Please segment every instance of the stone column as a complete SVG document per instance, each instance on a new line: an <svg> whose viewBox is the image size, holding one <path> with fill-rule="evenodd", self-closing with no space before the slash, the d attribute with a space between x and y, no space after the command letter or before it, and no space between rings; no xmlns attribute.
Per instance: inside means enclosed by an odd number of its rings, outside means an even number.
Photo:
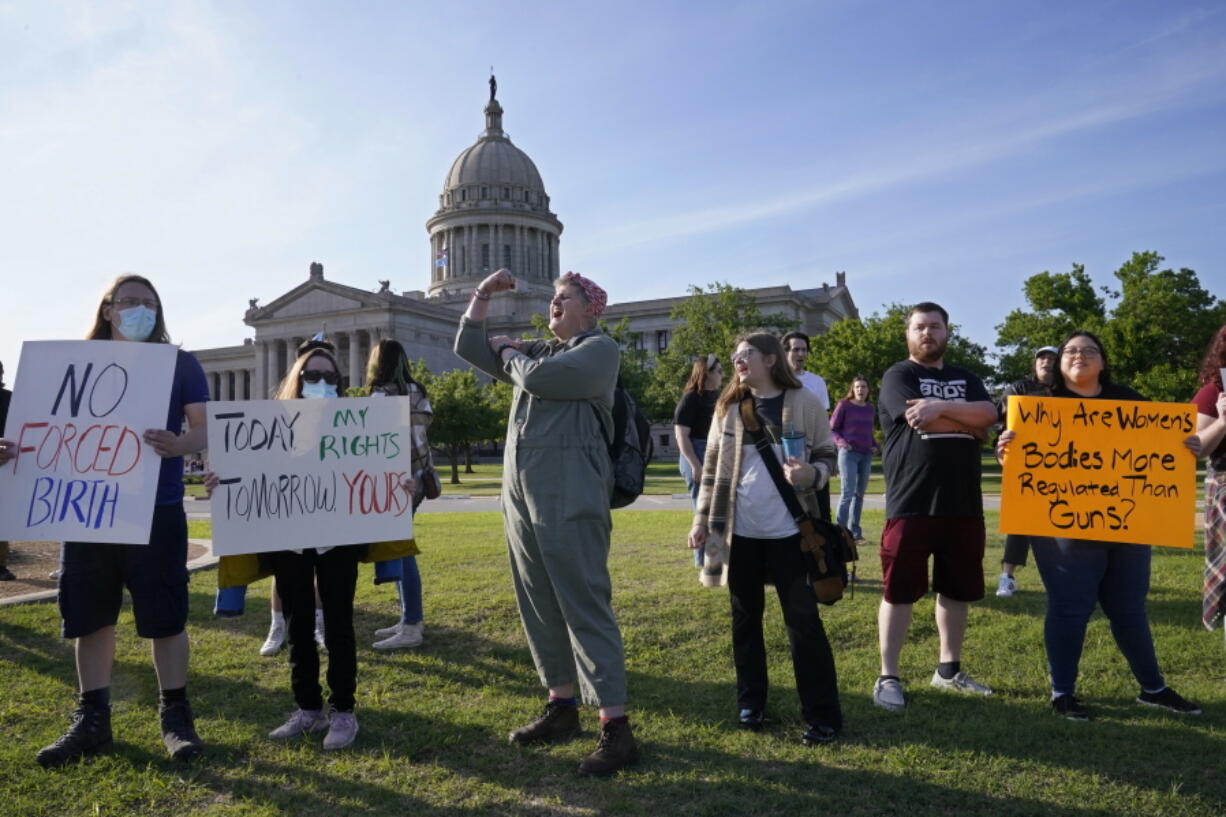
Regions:
<svg viewBox="0 0 1226 817"><path fill-rule="evenodd" d="M356 330L348 333L349 342L348 357L348 369L349 385L356 386L360 385L360 375L359 371L360 363L360 359L359 338Z"/></svg>

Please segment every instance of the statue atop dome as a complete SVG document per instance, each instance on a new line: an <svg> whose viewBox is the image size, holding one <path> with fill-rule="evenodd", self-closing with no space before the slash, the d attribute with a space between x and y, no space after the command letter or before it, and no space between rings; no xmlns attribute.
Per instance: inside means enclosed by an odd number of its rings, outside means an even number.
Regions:
<svg viewBox="0 0 1226 817"><path fill-rule="evenodd" d="M489 81L490 91L490 96L489 100L491 103L495 101L497 88L497 82L491 66L491 73Z"/></svg>

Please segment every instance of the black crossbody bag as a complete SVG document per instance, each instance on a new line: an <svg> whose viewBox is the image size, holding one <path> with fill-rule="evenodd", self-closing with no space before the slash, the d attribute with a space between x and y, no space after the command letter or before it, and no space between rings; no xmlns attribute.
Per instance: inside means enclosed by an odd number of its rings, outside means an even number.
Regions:
<svg viewBox="0 0 1226 817"><path fill-rule="evenodd" d="M846 528L812 516L801 506L794 488L787 482L780 463L756 412L752 399L746 398L740 405L741 420L746 430L753 433L755 445L789 513L800 532L800 546L805 558L809 581L820 604L831 605L841 599L850 579L854 598L854 564L859 558L853 537ZM847 565L852 562L852 571L849 577Z"/></svg>

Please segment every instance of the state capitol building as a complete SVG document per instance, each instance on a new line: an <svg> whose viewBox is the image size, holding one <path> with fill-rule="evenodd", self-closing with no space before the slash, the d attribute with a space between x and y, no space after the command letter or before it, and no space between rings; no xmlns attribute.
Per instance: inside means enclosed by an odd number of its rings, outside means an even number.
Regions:
<svg viewBox="0 0 1226 817"><path fill-rule="evenodd" d="M563 230L534 161L511 142L502 127L503 112L491 77L491 96L484 110L485 128L475 143L460 152L447 172L436 212L425 224L430 250L428 289L394 292L386 279L373 291L327 279L323 264L311 262L307 280L264 305L254 298L242 319L255 336L238 345L193 351L208 376L213 400L238 400L268 397L294 360L296 346L326 325L327 337L336 345L340 364L351 385L362 386L370 347L385 337L399 339L411 359L422 359L436 372L468 366L451 351L459 315L465 310L473 289L492 271L505 266L516 275L519 287L492 300L489 321L492 332L514 336L532 330L531 315L545 314L560 270L560 241ZM859 314L840 271L834 285L795 289L788 285L748 289L763 313L782 313L799 321L800 328L811 335L824 333L836 321ZM680 297L610 304L604 315L611 325L627 317L639 344L654 354L666 349L675 322L669 316Z"/></svg>

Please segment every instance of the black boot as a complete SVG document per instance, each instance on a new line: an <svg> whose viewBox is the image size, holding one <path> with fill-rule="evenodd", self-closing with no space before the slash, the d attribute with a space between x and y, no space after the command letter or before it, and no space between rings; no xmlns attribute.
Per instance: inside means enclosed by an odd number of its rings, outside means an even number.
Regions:
<svg viewBox="0 0 1226 817"><path fill-rule="evenodd" d="M581 732L577 706L560 705L551 700L546 706L541 717L531 723L512 732L509 737L510 743L524 745L559 741L573 738Z"/></svg>
<svg viewBox="0 0 1226 817"><path fill-rule="evenodd" d="M46 769L81 759L85 755L108 750L112 745L111 714L109 706L101 707L83 704L73 713L69 729L53 743L40 750L36 756L37 762Z"/></svg>
<svg viewBox="0 0 1226 817"><path fill-rule="evenodd" d="M160 704L159 711L164 744L173 759L181 761L189 761L203 752L204 744L195 731L193 714L190 705L186 700Z"/></svg>
<svg viewBox="0 0 1226 817"><path fill-rule="evenodd" d="M595 776L605 776L613 774L638 760L638 751L629 722L624 720L602 722L601 732L596 749L583 760L579 768L580 773Z"/></svg>

